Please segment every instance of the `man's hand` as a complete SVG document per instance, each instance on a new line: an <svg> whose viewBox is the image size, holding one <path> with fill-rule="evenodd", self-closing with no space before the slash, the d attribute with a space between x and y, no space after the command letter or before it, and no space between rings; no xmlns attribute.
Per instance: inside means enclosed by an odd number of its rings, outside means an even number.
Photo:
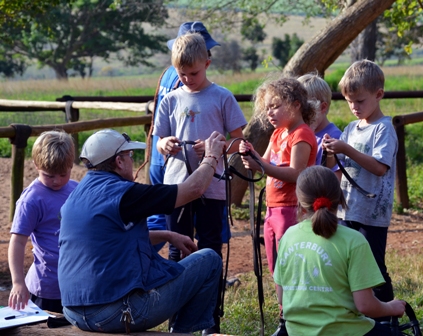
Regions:
<svg viewBox="0 0 423 336"><path fill-rule="evenodd" d="M221 156L226 145L226 139L223 135L216 131L214 131L210 136L209 138L205 140L205 155L207 156L209 155L218 158Z"/></svg>

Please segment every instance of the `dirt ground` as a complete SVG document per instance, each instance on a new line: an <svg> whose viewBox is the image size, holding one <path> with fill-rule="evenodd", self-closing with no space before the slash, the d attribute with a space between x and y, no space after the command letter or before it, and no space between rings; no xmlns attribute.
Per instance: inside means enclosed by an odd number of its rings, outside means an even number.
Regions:
<svg viewBox="0 0 423 336"><path fill-rule="evenodd" d="M10 198L10 183L11 159L0 158L0 306L7 305L8 296L11 288L11 282L7 259L7 253L10 236L9 232L11 224L9 220ZM394 250L399 254L419 254L423 253L423 213L415 212L410 211L403 215L393 215L388 237L388 244L387 249ZM230 241L229 278L234 277L238 274L253 270L252 245L251 237L249 231L250 224L246 221L242 221L234 220L234 225L232 229L233 238ZM24 186L29 185L33 179L38 175L30 161L25 162ZM71 178L80 181L87 171L83 166L75 166L72 172ZM25 261L27 269L32 261L31 245L27 243L27 249ZM267 267L267 264L263 247L262 250L263 267ZM140 172L139 176L143 176L143 172ZM164 248L163 255L166 253ZM226 255L226 249L223 254Z"/></svg>

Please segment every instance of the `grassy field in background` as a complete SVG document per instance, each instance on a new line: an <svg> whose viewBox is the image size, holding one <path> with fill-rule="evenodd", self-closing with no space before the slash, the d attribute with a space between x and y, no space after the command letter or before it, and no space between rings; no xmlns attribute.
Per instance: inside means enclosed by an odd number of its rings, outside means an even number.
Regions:
<svg viewBox="0 0 423 336"><path fill-rule="evenodd" d="M72 78L67 82L61 82L54 80L0 81L0 99L52 101L65 95L82 96L134 96L153 95L155 90L159 74L139 77L102 77L83 80L78 78ZM410 199L413 208L422 208L423 190L422 186L423 178L422 170L423 164L423 145L420 140L423 128L422 123L406 126L407 135L406 140L408 167L408 185L410 192ZM247 72L240 74L224 74L212 73L208 75L211 80L229 89L235 94L252 94L257 87L266 77L275 75L275 69L259 69L254 73ZM414 90L423 90L423 83L421 79L423 72L423 66L402 66L398 67L388 66L383 68L386 75L385 91ZM7 126L13 123L19 123L31 125L60 124L65 122L65 115L61 112L0 112L0 126ZM381 103L383 113L392 116L423 111L423 99L384 99ZM355 118L344 101L333 101L329 113L329 119L335 123L341 130ZM80 110L80 120L89 120L103 118L134 116L135 112L126 112L98 110ZM327 70L325 78L330 84L335 89L348 64L339 63ZM133 138L141 141L145 139L144 126L131 126L117 129L126 132ZM0 139L0 157L11 157L11 146L8 139ZM252 116L252 102L240 103L247 120ZM82 132L79 136L81 145L92 132ZM30 138L27 153L29 157L34 138ZM143 160L144 153L137 153L135 159L139 161Z"/></svg>
<svg viewBox="0 0 423 336"><path fill-rule="evenodd" d="M97 78L89 80L71 79L67 82L58 82L54 80L0 82L0 98L5 99L53 101L62 95L88 96L153 95L159 74L153 76L117 78ZM259 334L260 322L256 283L253 271L240 276L241 285L236 288L229 288L226 294L225 307L225 315L222 319L222 331L228 334L248 336L255 336ZM406 255L399 258L395 251L388 251L387 262L397 297L408 301L415 309L420 322L423 317L423 290L421 280L423 269L423 255ZM421 123L407 126L406 150L408 158L408 183L410 199L415 209L423 209L423 144L421 140L423 126ZM423 83L421 79L423 72L422 67L383 67L386 77L386 91L407 90L423 90ZM213 74L210 79L238 94L252 94L269 71L262 71L255 73L247 73L239 75L225 75ZM0 127L6 126L12 123L20 123L32 125L55 124L65 123L63 112L42 112L12 113L0 112ZM273 282L267 268L264 268L264 279L265 304L264 309L266 328L265 335L271 335L276 328L278 319L278 306L276 301ZM423 99L387 99L382 101L382 109L384 113L391 116L423 111ZM331 105L329 118L342 129L354 118L345 102L335 100ZM134 112L80 110L80 120L86 120L111 117L134 116ZM134 126L116 129L128 132L132 138L143 141L145 137L144 126ZM344 66L337 66L327 71L326 78L329 82L337 83L348 64ZM8 139L0 139L0 156L6 157L10 155L11 146ZM248 120L251 116L253 103L243 103L242 108ZM80 145L92 133L83 131L80 135ZM30 138L27 150L28 156L35 138ZM158 330L165 331L167 327L164 323ZM244 216L243 211L239 211L240 216ZM143 158L138 156L139 162Z"/></svg>

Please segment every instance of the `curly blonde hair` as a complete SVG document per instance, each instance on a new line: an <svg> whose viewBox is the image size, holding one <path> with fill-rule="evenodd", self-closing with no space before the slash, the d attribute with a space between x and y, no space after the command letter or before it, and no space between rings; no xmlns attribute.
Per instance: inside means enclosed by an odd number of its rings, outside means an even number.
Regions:
<svg viewBox="0 0 423 336"><path fill-rule="evenodd" d="M291 106L294 102L298 102L301 107L302 118L307 125L311 124L315 118L317 103L314 101L308 100L308 92L304 87L297 79L289 77L280 77L282 78L268 80L258 87L255 94L254 117L259 119L262 123L262 127L266 127L267 115L265 103L265 98L266 94L271 94L282 102L284 102Z"/></svg>

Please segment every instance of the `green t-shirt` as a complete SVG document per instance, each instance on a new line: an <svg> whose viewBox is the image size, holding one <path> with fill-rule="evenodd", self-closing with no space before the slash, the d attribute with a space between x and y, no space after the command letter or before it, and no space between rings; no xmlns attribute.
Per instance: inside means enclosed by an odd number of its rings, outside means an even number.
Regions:
<svg viewBox="0 0 423 336"><path fill-rule="evenodd" d="M305 335L309 336L318 335L363 335L374 327L374 320L366 317L358 311L354 303L352 292L377 286L385 283L371 251L368 243L362 234L346 227L339 225L336 232L330 239L326 239L313 233L310 220L305 220L287 230L280 242L274 277L275 282L283 288L283 311L287 324L287 329L290 336Z"/></svg>

